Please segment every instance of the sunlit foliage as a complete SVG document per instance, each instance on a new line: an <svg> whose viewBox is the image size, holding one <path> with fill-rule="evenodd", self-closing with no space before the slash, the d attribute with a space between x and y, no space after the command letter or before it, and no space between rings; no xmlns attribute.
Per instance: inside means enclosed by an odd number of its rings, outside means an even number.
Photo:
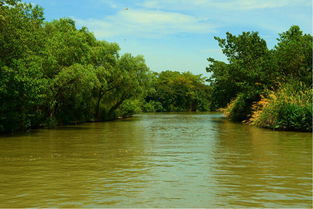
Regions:
<svg viewBox="0 0 313 209"><path fill-rule="evenodd" d="M150 92L146 98L146 104L143 106L145 111L169 112L196 111L209 111L210 102L209 98L210 88L206 84L206 78L200 75L195 75L189 72L182 73L174 71L164 71L158 74L157 74L154 80L153 88Z"/></svg>
<svg viewBox="0 0 313 209"><path fill-rule="evenodd" d="M309 34L304 34L298 26L292 26L289 30L283 33L279 34L278 43L273 49L268 49L264 40L259 37L258 33L254 32L245 32L237 36L227 33L225 39L215 37L228 60L227 63L208 58L209 64L206 71L211 73L210 84L212 91L212 108L215 109L227 107L225 111L227 117L234 121L247 121L252 116L249 123L259 126L277 129L292 130L311 130L312 125L309 116L312 112L309 107L312 102L296 96L304 94L308 95L312 87L312 36ZM268 95L269 90L278 98L278 100ZM301 89L295 88L300 82L305 89ZM264 103L268 104L264 108L260 108ZM298 98L296 103L294 98Z"/></svg>
<svg viewBox="0 0 313 209"><path fill-rule="evenodd" d="M30 128L88 121L113 119L121 115L129 115L120 110L121 106L131 112L132 100L137 100L144 97L146 91L151 82L151 73L142 56L135 57L130 54L119 55L119 44L97 40L91 32L85 27L78 29L72 19L63 19L45 22L42 8L21 2L17 0L4 0L0 4L0 132L11 132L19 130L25 130Z"/></svg>

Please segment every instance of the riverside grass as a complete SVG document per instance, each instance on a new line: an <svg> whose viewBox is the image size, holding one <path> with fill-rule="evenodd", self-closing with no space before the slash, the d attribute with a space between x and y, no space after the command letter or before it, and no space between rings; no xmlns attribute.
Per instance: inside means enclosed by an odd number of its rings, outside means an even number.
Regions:
<svg viewBox="0 0 313 209"><path fill-rule="evenodd" d="M239 94L236 98L231 101L226 108L219 110L223 111L225 116L232 121L238 121L258 127L277 130L296 131L301 131L308 132L312 131L312 100L313 90L302 82L300 81L292 81L280 86L279 90L271 91L267 90L258 96L249 96L243 93Z"/></svg>
<svg viewBox="0 0 313 209"><path fill-rule="evenodd" d="M301 82L296 82L294 83L288 83L282 86L278 91L274 92L269 92L265 95L262 95L260 100L252 105L252 114L250 118L246 121L249 124L259 127L281 130L296 131L305 131L307 132L312 131L312 88L309 88Z"/></svg>

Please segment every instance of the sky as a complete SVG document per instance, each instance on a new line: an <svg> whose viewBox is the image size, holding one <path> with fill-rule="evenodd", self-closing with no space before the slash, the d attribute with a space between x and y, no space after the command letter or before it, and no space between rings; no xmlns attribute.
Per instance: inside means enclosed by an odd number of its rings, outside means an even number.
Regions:
<svg viewBox="0 0 313 209"><path fill-rule="evenodd" d="M67 17L75 19L77 27L86 26L98 39L118 43L121 48L121 53L131 53L135 55L144 55L147 64L151 70L158 72L165 70L182 71L189 71L193 73L206 75L207 58L212 57L219 60L226 60L213 36L224 37L227 31L237 35L245 31L257 31L267 42L269 48L273 48L279 33L286 31L292 25L299 25L304 32L312 34L312 0L306 0L25 0L44 7L46 21Z"/></svg>

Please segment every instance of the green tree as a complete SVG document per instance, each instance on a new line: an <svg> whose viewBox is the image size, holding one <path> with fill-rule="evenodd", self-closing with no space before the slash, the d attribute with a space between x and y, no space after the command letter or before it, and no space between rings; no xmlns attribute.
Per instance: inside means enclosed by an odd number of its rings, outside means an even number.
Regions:
<svg viewBox="0 0 313 209"><path fill-rule="evenodd" d="M151 82L151 73L145 62L144 58L141 56L137 56L135 57L130 54L125 54L118 59L117 67L111 75L114 79L111 80L114 82L110 82L109 88L110 90L105 98L108 102L107 109L106 113L109 118L116 116L115 115L114 111L118 109L122 105L124 101L133 99L137 99L144 96Z"/></svg>
<svg viewBox="0 0 313 209"><path fill-rule="evenodd" d="M97 41L96 45L91 48L91 58L89 62L97 68L95 70L98 81L99 79L99 84L94 90L94 96L96 100L95 111L95 117L97 120L101 120L101 111L100 109L103 102L103 97L115 88L114 82L118 82L118 78L119 74L117 71L117 65L119 57L118 51L120 50L118 44L114 43L109 43L105 41Z"/></svg>
<svg viewBox="0 0 313 209"><path fill-rule="evenodd" d="M282 84L296 82L305 84L308 89L312 84L312 36L308 34L304 34L298 26L292 26L289 30L281 34L276 45L273 50L268 50L265 41L259 37L258 33L254 32L245 32L240 35L235 36L230 33L226 33L226 39L219 38L215 38L218 42L228 60L228 63L218 61L211 58L207 59L210 63L207 69L211 74L209 81L212 88L211 94L212 104L212 108L224 107L228 104L225 113L231 119L237 121L241 121L249 119L254 111L252 107L255 104L261 99L261 94L264 98L268 97L268 92L279 92L281 88ZM283 114L293 114L298 116L297 120L301 118L301 114L290 112L292 108ZM284 118L292 118L292 115L285 115Z"/></svg>
<svg viewBox="0 0 313 209"><path fill-rule="evenodd" d="M257 32L244 32L237 36L230 33L226 33L226 39L215 37L224 54L228 58L228 63L218 61L212 58L208 58L209 63L210 63L206 70L212 75L209 80L212 88L212 109L216 109L225 106L240 93L246 94L241 98L246 98L249 103L258 99L258 95L265 89L273 85L275 74L274 65L270 64L274 62L270 50L268 50L265 40L262 39Z"/></svg>
<svg viewBox="0 0 313 209"><path fill-rule="evenodd" d="M42 59L40 56L44 44L42 26L44 20L43 15L42 8L28 4L22 3L16 0L6 0L1 2L0 9L0 102L0 132L4 131L11 132L16 130L25 129L39 125L42 114L41 105L45 98L45 86L46 81L41 72L41 67Z"/></svg>
<svg viewBox="0 0 313 209"><path fill-rule="evenodd" d="M75 23L73 20L65 18L66 19L54 20L53 22L49 22L44 25L44 29L46 37L44 51L42 56L44 57L43 69L46 75L50 78L52 78L60 72L64 67L68 67L74 64L80 64L84 65L89 64L92 57L91 48L96 45L96 40L93 34L91 33L85 28L79 29L81 30L76 29Z"/></svg>
<svg viewBox="0 0 313 209"><path fill-rule="evenodd" d="M154 109L160 111L165 111L169 112L178 111L207 111L209 108L209 89L205 82L206 78L205 78L200 75L194 75L189 72L182 73L174 71L164 71L158 74L157 73L154 83L154 91L150 91L145 100L147 104L145 107L149 111ZM151 107L152 104L156 107Z"/></svg>
<svg viewBox="0 0 313 209"><path fill-rule="evenodd" d="M96 75L94 67L91 65L87 65L75 64L71 66L64 68L53 80L50 87L51 91L51 97L49 106L50 112L50 117L56 117L58 123L68 123L84 121L89 120L92 116L92 90L95 86L99 85Z"/></svg>
<svg viewBox="0 0 313 209"><path fill-rule="evenodd" d="M150 84L151 73L142 56L134 57L128 53L120 57L118 44L104 41L98 41L90 31L85 27L78 29L72 19L66 18L49 22L44 22L43 12L42 8L16 0L2 0L0 6L0 132L14 131L37 127L80 122L84 121L114 119L120 114L127 116L133 113L140 101L144 96Z"/></svg>
<svg viewBox="0 0 313 209"><path fill-rule="evenodd" d="M305 34L300 30L299 26L292 26L287 32L281 33L278 39L278 43L275 47L274 55L276 59L278 67L279 74L278 78L282 83L287 81L290 79L296 79L304 82L309 85L311 84L312 80L312 36L309 34Z"/></svg>

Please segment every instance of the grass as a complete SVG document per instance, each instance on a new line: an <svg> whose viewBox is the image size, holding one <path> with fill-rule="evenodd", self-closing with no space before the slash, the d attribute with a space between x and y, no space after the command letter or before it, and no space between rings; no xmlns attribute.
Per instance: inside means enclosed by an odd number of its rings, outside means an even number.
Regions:
<svg viewBox="0 0 313 209"><path fill-rule="evenodd" d="M255 126L280 130L299 131L312 131L312 89L299 82L284 84L278 91L274 92L269 92L261 97L261 100L257 102L252 105L252 114L248 122L250 124Z"/></svg>

